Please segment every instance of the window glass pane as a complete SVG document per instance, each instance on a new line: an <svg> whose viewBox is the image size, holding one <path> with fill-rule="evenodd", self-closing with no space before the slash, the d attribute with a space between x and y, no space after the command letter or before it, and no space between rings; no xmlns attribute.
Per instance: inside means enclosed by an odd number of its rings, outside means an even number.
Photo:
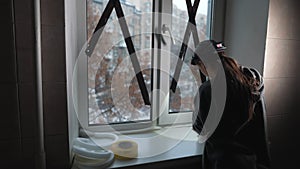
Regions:
<svg viewBox="0 0 300 169"><path fill-rule="evenodd" d="M185 55L184 63L181 70L175 94L170 90L169 113L190 112L194 110L193 103L194 96L197 91L197 88L195 88L195 77L198 84L202 82L198 71L195 67L189 67L190 63L195 47L193 39L193 35L191 33L188 44L188 48ZM180 51L189 18L187 9L186 0L173 0L172 9L172 22L171 29L174 36L175 44L171 44L171 53L176 56L179 56ZM201 0L195 17L198 36L200 42L209 38L210 30L210 22L211 0ZM176 59L171 59L170 70L170 74L173 76L175 71L177 61L177 57ZM170 79L170 84L172 83L172 76ZM192 4L195 2L192 0Z"/></svg>
<svg viewBox="0 0 300 169"><path fill-rule="evenodd" d="M140 89L135 76L125 41L114 9L106 26L101 36L91 57L88 58L88 77L89 125L93 125L119 123L133 122L151 120L150 107L144 105ZM152 19L151 15L146 15L143 13L152 11L152 0L120 0L129 31L132 37L132 41L134 45L147 89L150 91L151 83L151 52L150 48L151 40L151 31ZM88 38L90 38L109 0L87 0L87 30ZM148 33L141 33L143 32L150 32Z"/></svg>

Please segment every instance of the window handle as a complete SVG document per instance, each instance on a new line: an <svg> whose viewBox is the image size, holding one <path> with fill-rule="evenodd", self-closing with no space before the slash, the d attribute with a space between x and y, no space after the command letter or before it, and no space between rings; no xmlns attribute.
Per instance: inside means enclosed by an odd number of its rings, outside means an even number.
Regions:
<svg viewBox="0 0 300 169"><path fill-rule="evenodd" d="M168 32L170 37L173 44L174 45L175 45L175 41L173 37L172 33L169 27L165 24L163 24L162 31L165 35L166 32Z"/></svg>
<svg viewBox="0 0 300 169"><path fill-rule="evenodd" d="M158 32L158 28L155 28L155 35L157 40L162 42L163 45L166 45L166 41L165 41L163 36L159 33Z"/></svg>

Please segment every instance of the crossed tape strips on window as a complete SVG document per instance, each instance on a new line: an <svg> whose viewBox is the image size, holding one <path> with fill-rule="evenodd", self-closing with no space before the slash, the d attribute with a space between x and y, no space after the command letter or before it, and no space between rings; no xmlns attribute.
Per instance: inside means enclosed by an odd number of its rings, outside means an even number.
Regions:
<svg viewBox="0 0 300 169"><path fill-rule="evenodd" d="M128 27L126 20L124 17L124 13L119 0L109 0L109 1L103 12L102 16L100 18L98 23L88 44L86 51L87 56L91 56L99 39L103 32L104 28L108 21L113 9L115 9L118 19L125 41L130 57L138 83L145 105L151 105L149 96L148 91L146 87L144 79L138 59L136 53Z"/></svg>
<svg viewBox="0 0 300 169"><path fill-rule="evenodd" d="M175 93L177 85L177 84L184 61L186 52L187 50L187 45L189 41L190 37L191 33L192 34L194 42L195 47L200 43L198 33L196 27L196 21L195 19L200 2L200 0L196 0L194 1L194 5L192 5L191 0L186 0L187 9L189 18L189 21L186 28L183 41L181 47L179 54L179 58L177 62L173 78L171 84L170 89ZM200 72L202 82L204 82L206 78L205 75L204 75Z"/></svg>

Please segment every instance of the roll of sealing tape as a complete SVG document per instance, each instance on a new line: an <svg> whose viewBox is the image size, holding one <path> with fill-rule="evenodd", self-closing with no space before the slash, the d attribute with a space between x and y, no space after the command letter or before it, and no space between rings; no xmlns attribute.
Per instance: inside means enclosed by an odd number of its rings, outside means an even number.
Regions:
<svg viewBox="0 0 300 169"><path fill-rule="evenodd" d="M138 144L136 142L129 140L122 140L115 142L111 147L112 152L115 154L115 158L123 160L126 159L130 159L137 158L138 156Z"/></svg>

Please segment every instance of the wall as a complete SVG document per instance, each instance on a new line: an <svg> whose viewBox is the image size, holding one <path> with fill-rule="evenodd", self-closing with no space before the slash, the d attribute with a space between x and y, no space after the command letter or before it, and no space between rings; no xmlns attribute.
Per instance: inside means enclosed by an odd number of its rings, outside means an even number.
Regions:
<svg viewBox="0 0 300 169"><path fill-rule="evenodd" d="M237 59L239 63L243 65L253 67L262 73L263 71L266 37L268 16L269 0L226 0L226 8L225 29L224 33L225 45L228 47L227 54L232 57Z"/></svg>
<svg viewBox="0 0 300 169"><path fill-rule="evenodd" d="M1 51L0 74L1 78L0 83L0 103L1 111L0 126L1 130L0 143L0 162L1 168L17 168L34 166L35 138L36 132L35 128L36 116L35 78L34 61L34 37L33 12L32 3L26 3L22 1L2 0L0 3L1 11L0 17L1 25Z"/></svg>
<svg viewBox="0 0 300 169"><path fill-rule="evenodd" d="M68 125L67 106L66 72L65 41L65 29L64 0L41 0L41 4L42 48L42 60L43 88L44 110L45 140L46 159L47 169L58 168L67 168L69 161Z"/></svg>
<svg viewBox="0 0 300 169"><path fill-rule="evenodd" d="M298 69L300 62L300 57L299 53L300 45L300 25L299 12L300 0L270 0L270 4L267 39L265 61L265 66L264 74L266 89L266 98L269 134L271 143L270 147L273 169L280 169L284 168L289 169L294 169L299 168L300 136L299 128L300 118L300 106L299 102L300 98L300 94L299 85L300 87Z"/></svg>
<svg viewBox="0 0 300 169"><path fill-rule="evenodd" d="M34 19L34 0L1 0L0 4L1 38L1 52L0 73L1 77L0 82L0 103L1 111L0 126L1 130L0 141L0 167L12 169L17 168L35 168L35 156L37 153L37 139L36 135L37 109L36 93L35 44ZM66 168L69 164L68 132L66 86L65 45L64 4L64 0L41 0L42 21L42 58L43 78L45 139L46 157L47 168L51 169L60 168Z"/></svg>

